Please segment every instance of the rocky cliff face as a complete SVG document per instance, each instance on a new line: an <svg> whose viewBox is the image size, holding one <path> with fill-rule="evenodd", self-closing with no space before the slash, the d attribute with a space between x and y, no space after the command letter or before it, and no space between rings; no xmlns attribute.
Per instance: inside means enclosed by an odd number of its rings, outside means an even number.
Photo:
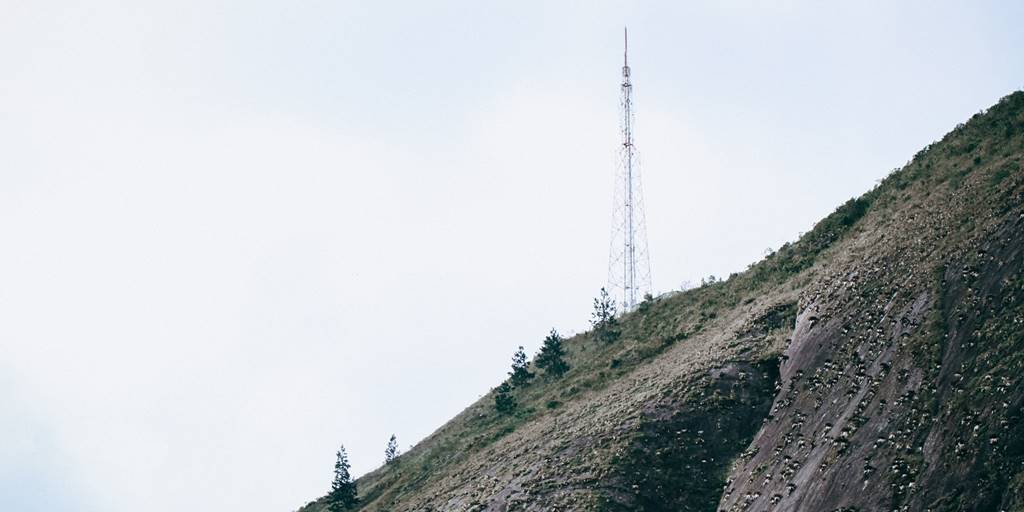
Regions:
<svg viewBox="0 0 1024 512"><path fill-rule="evenodd" d="M1024 278L1022 263L1024 233L1020 189L1000 180L997 169L1013 168L1018 181L1020 150L988 139L978 145L987 155L964 165L978 165L974 174L957 187L897 211L889 218L892 228L865 233L848 255L841 257L803 293L792 340L782 356L781 386L768 420L733 471L719 508L728 510L1011 510L1023 507L1020 485L1024 472L1024 425L1021 417L1024 350ZM916 167L947 156L942 148L927 152ZM992 175L979 169L988 164Z"/></svg>
<svg viewBox="0 0 1024 512"><path fill-rule="evenodd" d="M724 282L661 298L622 318L623 338L610 345L583 334L566 342L573 369L561 380L542 380L516 392L520 407L514 416L497 415L489 394L393 463L360 479L361 509L399 511L626 510L663 511L706 510L911 511L1024 510L1024 171L1024 93L1015 93L926 149L872 191L842 206L805 236ZM324 510L319 500L304 509Z"/></svg>

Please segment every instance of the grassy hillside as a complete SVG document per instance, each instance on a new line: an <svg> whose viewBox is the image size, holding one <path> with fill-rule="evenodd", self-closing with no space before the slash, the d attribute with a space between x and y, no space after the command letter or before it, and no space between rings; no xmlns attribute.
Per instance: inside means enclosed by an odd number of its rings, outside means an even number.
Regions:
<svg viewBox="0 0 1024 512"><path fill-rule="evenodd" d="M767 510L978 509L976 503L1021 506L1024 489L1020 380L1022 337L1020 237L1024 186L1024 93L1016 92L925 149L871 191L844 204L806 234L728 280L657 298L621 318L622 337L609 345L587 332L565 341L571 370L560 380L539 378L514 394L520 406L512 416L496 414L489 393L391 464L360 478L361 510ZM302 508L308 512L325 510L319 500Z"/></svg>

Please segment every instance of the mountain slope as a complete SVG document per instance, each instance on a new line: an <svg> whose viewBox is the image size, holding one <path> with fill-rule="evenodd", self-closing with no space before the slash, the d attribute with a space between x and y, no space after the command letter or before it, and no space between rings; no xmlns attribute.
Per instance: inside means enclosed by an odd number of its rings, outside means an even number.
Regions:
<svg viewBox="0 0 1024 512"><path fill-rule="evenodd" d="M622 317L622 339L607 345L587 333L566 341L572 370L561 380L538 380L516 394L520 406L513 416L497 415L489 393L393 463L359 479L363 510L489 510L1024 510L1024 388L1021 383L1024 342L1024 281L1021 240L1024 229L1024 177L1020 162L1024 148L1024 93L1016 92L916 155L914 160L862 197L849 201L805 235L728 280L659 298ZM302 509L311 512L325 509L319 500Z"/></svg>

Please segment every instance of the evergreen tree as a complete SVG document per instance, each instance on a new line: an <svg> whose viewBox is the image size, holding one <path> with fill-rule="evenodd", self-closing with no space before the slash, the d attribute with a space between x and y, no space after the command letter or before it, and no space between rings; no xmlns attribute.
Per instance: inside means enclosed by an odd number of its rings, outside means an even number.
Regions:
<svg viewBox="0 0 1024 512"><path fill-rule="evenodd" d="M501 384L497 389L495 395L495 407L497 411L502 414L511 414L517 406L515 399L511 394L512 388L507 381Z"/></svg>
<svg viewBox="0 0 1024 512"><path fill-rule="evenodd" d="M529 372L528 367L527 357L523 347L519 346L517 351L514 353L512 367L509 373L511 385L515 387L522 387L528 384L530 380L534 377L533 373Z"/></svg>
<svg viewBox="0 0 1024 512"><path fill-rule="evenodd" d="M605 342L612 342L618 339L620 332L618 326L618 322L615 316L616 312L615 303L604 288L602 286L599 296L594 299L594 308L591 321L598 339Z"/></svg>
<svg viewBox="0 0 1024 512"><path fill-rule="evenodd" d="M390 438L385 451L385 464L389 464L393 462L399 454L396 436L393 434Z"/></svg>
<svg viewBox="0 0 1024 512"><path fill-rule="evenodd" d="M546 375L551 375L555 377L559 377L569 370L569 366L564 359L564 350L562 346L562 338L554 328L545 339L542 347L535 359L535 364L540 368L544 370Z"/></svg>
<svg viewBox="0 0 1024 512"><path fill-rule="evenodd" d="M344 446L341 446L336 455L336 461L334 471L334 478L332 484L332 488L328 496L328 510L331 512L341 512L352 509L358 502L356 483L352 478L350 472L350 464Z"/></svg>

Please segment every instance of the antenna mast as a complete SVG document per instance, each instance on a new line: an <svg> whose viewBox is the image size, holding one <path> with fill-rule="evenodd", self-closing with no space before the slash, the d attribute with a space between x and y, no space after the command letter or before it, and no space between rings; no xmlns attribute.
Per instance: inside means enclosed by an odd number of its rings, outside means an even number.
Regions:
<svg viewBox="0 0 1024 512"><path fill-rule="evenodd" d="M620 124L622 135L613 204L612 234L609 262L609 286L614 293L622 311L627 312L635 308L644 295L651 292L651 276L647 244L646 228L638 154L634 142L634 130L635 126L633 94L628 56L628 33L624 28L624 63L622 69L623 80L620 86Z"/></svg>

